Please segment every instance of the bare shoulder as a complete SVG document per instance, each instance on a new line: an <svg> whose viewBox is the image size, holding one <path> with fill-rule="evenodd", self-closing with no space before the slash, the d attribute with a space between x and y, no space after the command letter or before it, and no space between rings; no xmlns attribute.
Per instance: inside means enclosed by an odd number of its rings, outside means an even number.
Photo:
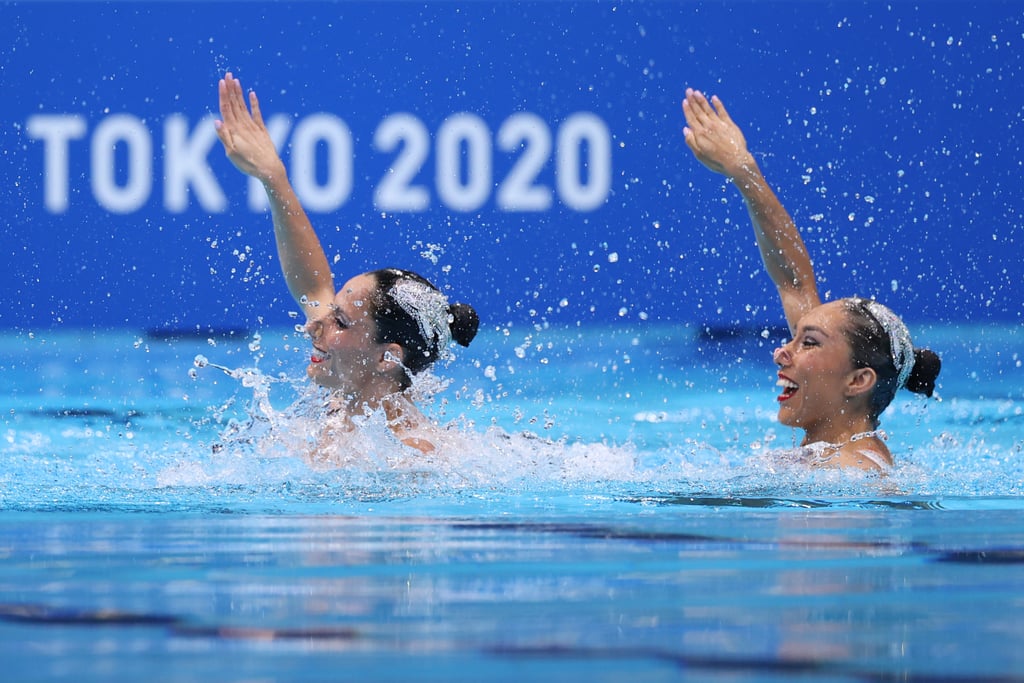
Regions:
<svg viewBox="0 0 1024 683"><path fill-rule="evenodd" d="M438 430L437 426L407 397L399 395L385 405L385 411L388 417L388 426L403 444L427 454L433 453L436 449L437 434Z"/></svg>
<svg viewBox="0 0 1024 683"><path fill-rule="evenodd" d="M829 465L845 468L856 468L868 471L885 471L893 466L893 460L890 451L882 440L876 436L871 436L846 443L832 460Z"/></svg>

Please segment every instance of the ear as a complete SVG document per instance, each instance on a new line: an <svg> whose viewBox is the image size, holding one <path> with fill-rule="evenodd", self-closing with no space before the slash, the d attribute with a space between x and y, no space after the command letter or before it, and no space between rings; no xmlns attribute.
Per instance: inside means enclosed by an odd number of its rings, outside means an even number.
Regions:
<svg viewBox="0 0 1024 683"><path fill-rule="evenodd" d="M877 381L877 374L872 368L858 368L847 375L846 396L850 398L867 394L871 392L875 386Z"/></svg>
<svg viewBox="0 0 1024 683"><path fill-rule="evenodd" d="M387 343L381 351L381 356L377 366L381 372L388 373L395 372L404 373L404 350L399 344L393 343Z"/></svg>

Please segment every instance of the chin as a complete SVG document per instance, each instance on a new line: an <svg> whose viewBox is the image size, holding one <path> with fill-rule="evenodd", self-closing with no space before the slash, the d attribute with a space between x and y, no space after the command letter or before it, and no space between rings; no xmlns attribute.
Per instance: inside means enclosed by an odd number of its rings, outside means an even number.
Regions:
<svg viewBox="0 0 1024 683"><path fill-rule="evenodd" d="M330 372L311 363L307 368L306 374L309 379L319 386L328 389L332 389L336 388L336 382L332 381L333 377L331 376Z"/></svg>
<svg viewBox="0 0 1024 683"><path fill-rule="evenodd" d="M798 418L790 412L785 409L786 408L781 406L777 414L777 421L784 426L795 428L799 428L800 426Z"/></svg>

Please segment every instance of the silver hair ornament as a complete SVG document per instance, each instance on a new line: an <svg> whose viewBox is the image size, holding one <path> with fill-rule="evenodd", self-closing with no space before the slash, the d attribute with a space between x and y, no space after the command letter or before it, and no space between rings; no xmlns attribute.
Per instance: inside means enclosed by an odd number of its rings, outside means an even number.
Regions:
<svg viewBox="0 0 1024 683"><path fill-rule="evenodd" d="M407 278L401 278L390 288L389 293L393 300L416 321L423 339L429 348L433 347L437 352L439 358L447 358L450 354L451 337L449 305L446 297L439 291L419 281Z"/></svg>
<svg viewBox="0 0 1024 683"><path fill-rule="evenodd" d="M909 331L900 318L887 307L876 301L870 300L865 303L867 309L889 337L891 345L890 353L898 373L897 388L905 387L914 366L915 361L914 350Z"/></svg>

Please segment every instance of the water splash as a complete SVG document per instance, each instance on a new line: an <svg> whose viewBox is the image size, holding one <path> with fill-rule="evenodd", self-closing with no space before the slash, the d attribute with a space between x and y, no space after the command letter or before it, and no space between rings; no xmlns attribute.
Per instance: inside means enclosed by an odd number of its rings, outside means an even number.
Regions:
<svg viewBox="0 0 1024 683"><path fill-rule="evenodd" d="M24 386L41 378L63 382L51 390L14 392L0 430L0 443L5 465L0 474L0 504L6 508L134 506L166 508L270 509L394 500L503 500L513 506L573 496L579 504L595 500L720 504L845 505L925 499L930 506L952 500L1017 497L1024 493L1022 410L1016 397L1019 369L1013 355L1001 374L990 373L981 396L976 379L954 385L956 366L979 367L973 359L993 357L973 342L966 362L949 355L952 373L943 388L944 401L897 400L882 418L897 465L887 476L802 468L779 458L799 437L775 423L771 393L739 388L756 384L761 369L735 354L701 355L697 364L678 337L590 336L575 331L564 340L548 330L531 331L553 364L516 356L517 339L498 331L465 352L456 364L417 377L416 402L440 425L437 453L426 456L399 443L379 412L361 416L352 425L340 424L326 409L325 396L301 375L305 353L290 335L211 346L203 341L137 344L137 338L99 338L87 345L79 338L20 338L5 351L8 367L24 368ZM627 346L632 362L608 371ZM673 363L671 384L664 379L662 364ZM274 358L273 373L258 367L268 357ZM509 377L495 378L494 367L508 368ZM111 387L96 381L113 377Z"/></svg>

